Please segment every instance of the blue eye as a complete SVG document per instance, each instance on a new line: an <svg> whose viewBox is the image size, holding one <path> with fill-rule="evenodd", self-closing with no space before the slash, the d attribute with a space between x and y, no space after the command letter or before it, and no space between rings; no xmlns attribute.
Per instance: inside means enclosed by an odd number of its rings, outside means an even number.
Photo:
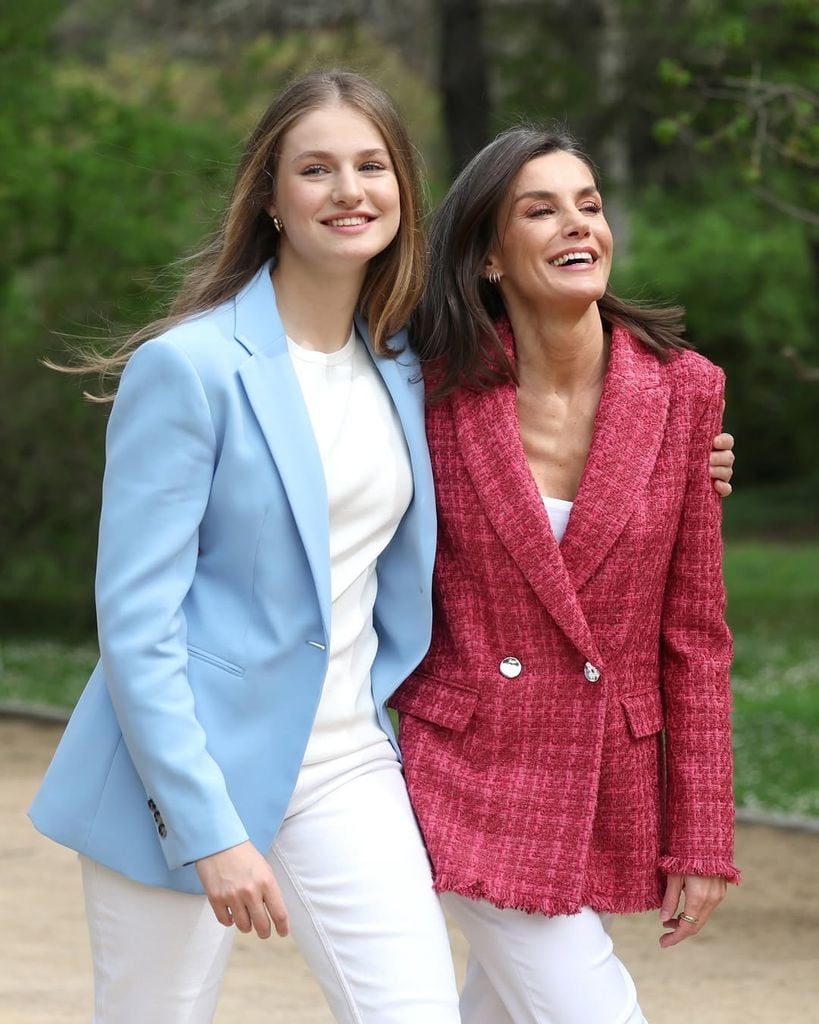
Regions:
<svg viewBox="0 0 819 1024"><path fill-rule="evenodd" d="M310 165L302 170L301 174L305 176L315 176L327 170L321 165Z"/></svg>

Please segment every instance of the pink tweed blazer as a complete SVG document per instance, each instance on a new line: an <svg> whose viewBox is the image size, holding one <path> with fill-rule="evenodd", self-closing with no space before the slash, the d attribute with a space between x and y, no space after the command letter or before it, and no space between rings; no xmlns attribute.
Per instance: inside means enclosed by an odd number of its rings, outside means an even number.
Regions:
<svg viewBox="0 0 819 1024"><path fill-rule="evenodd" d="M729 670L732 646L723 615L721 509L706 469L712 440L720 425L724 378L721 370L691 351L662 364L625 331L616 328L588 459L563 541L558 547L528 466L518 428L514 385L502 385L482 394L461 391L428 411L427 422L439 511L432 645L424 662L392 698L401 718L400 737L409 791L432 860L436 888L531 912L568 915L587 905L601 911L630 912L660 906L666 872L713 874L739 881L734 865ZM508 326L501 330L511 351L513 344Z"/></svg>

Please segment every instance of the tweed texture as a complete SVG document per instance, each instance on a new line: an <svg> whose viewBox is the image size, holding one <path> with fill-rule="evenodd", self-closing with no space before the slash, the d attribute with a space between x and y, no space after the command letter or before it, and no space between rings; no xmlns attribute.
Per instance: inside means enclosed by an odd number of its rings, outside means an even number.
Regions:
<svg viewBox="0 0 819 1024"><path fill-rule="evenodd" d="M721 875L738 882L734 865L729 670L732 644L724 619L720 502L706 472L712 439L720 425L724 377L719 369L691 351L662 364L624 330L615 329L588 459L563 541L557 546L523 450L518 426L514 385L502 385L482 394L459 392L428 410L427 423L439 509L439 540L435 574L433 640L428 656L390 701L401 716L400 738L409 790L432 860L437 888L531 912L567 915L587 905L601 911L632 912L660 905L666 871ZM508 679L499 669L506 656L520 660L520 675ZM588 681L583 670L587 661L601 672L598 682ZM504 325L503 342L513 351L511 331Z"/></svg>

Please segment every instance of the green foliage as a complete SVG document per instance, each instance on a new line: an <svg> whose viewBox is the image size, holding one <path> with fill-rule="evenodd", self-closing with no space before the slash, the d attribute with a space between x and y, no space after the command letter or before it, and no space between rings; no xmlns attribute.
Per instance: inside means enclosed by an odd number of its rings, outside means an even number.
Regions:
<svg viewBox="0 0 819 1024"><path fill-rule="evenodd" d="M713 182L671 195L667 190L647 189L633 204L631 260L617 271L615 284L624 295L676 301L686 306L689 335L698 349L725 369L728 376L726 426L738 436L740 487L750 479L796 478L811 473L815 464L815 438L819 432L819 403L815 383L799 380L781 352L786 345L810 355L814 345L818 300L813 288L813 267L804 232L796 221L773 216L744 191Z"/></svg>
<svg viewBox="0 0 819 1024"><path fill-rule="evenodd" d="M177 260L195 249L217 221L239 154L239 142L286 79L310 67L342 64L366 70L395 94L430 154L440 151L436 97L363 30L258 38L243 49L225 42L224 51L208 62L180 59L165 45L110 51L87 63L55 51L51 42L53 22L64 6L56 0L35 0L14 6L0 24L0 41L10 43L0 63L0 142L5 158L0 190L0 326L4 342L0 350L0 479L4 483L0 515L0 620L5 628L86 633L93 625L92 586L106 413L82 401L77 382L42 368L40 359L66 362L71 344L98 343L103 349L162 312L182 270Z"/></svg>
<svg viewBox="0 0 819 1024"><path fill-rule="evenodd" d="M666 109L658 119L656 136L662 143L697 147L734 170L739 180L751 186L762 201L818 229L819 184L816 174L819 164L819 65L815 59L819 44L819 6L811 0L703 0L689 7L686 35L676 42L674 56L659 60L658 79L666 88ZM680 129L679 110L687 115L686 131L669 132L667 121L675 121Z"/></svg>
<svg viewBox="0 0 819 1024"><path fill-rule="evenodd" d="M815 630L819 606L819 575L814 571L819 559L819 544L787 546L775 544L729 543L726 553L726 579L729 596L728 617L736 640L733 670L735 752L737 800L743 806L767 808L802 815L819 816L819 796L815 768L819 754L819 640Z"/></svg>

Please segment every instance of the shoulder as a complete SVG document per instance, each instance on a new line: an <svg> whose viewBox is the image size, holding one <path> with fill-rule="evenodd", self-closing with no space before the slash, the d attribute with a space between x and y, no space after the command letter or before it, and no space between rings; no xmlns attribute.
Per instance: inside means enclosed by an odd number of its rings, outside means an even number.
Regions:
<svg viewBox="0 0 819 1024"><path fill-rule="evenodd" d="M134 375L161 376L167 384L169 378L197 380L203 389L208 393L233 376L236 370L248 357L248 353L233 337L233 312L231 302L186 319L140 345L130 357L123 376L123 381Z"/></svg>
<svg viewBox="0 0 819 1024"><path fill-rule="evenodd" d="M725 375L723 370L700 353L692 350L684 350L674 354L666 363L661 364L663 374L674 388L699 393L706 396L721 390L724 385Z"/></svg>

